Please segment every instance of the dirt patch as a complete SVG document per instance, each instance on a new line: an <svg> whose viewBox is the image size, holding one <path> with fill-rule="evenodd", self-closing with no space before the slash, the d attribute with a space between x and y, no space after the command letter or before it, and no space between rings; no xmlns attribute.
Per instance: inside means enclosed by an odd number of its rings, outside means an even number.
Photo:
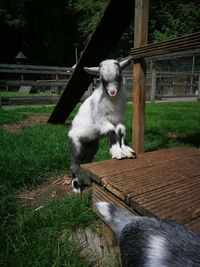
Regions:
<svg viewBox="0 0 200 267"><path fill-rule="evenodd" d="M80 244L79 250L81 257L89 257L90 267L94 267L113 266L111 265L119 266L113 262L117 262L116 257L115 250L108 248L100 225L97 225L97 232L89 228L83 229L78 229L70 238ZM34 211L41 209L46 201L50 199L62 196L68 196L74 194L71 189L71 178L69 174L65 174L58 177L53 177L48 181L35 187L26 190L21 193L18 197L19 204L26 208L30 208L36 210ZM18 132L23 128L29 126L33 126L38 124L42 124L46 123L49 117L49 114L34 114L27 118L18 122L5 125L2 125L4 129L10 132ZM88 187L82 192L86 192L92 188ZM67 125L71 123L70 121L67 121Z"/></svg>
<svg viewBox="0 0 200 267"><path fill-rule="evenodd" d="M1 127L4 129L9 132L13 132L14 133L19 131L23 128L29 126L33 126L39 124L46 124L49 118L50 114L46 113L48 114L35 114L31 115L27 118L23 120L18 121L14 123L5 124ZM65 123L65 124L70 126L71 125L71 121L67 120Z"/></svg>
<svg viewBox="0 0 200 267"><path fill-rule="evenodd" d="M166 137L173 139L182 138L186 137L186 135L182 133L174 132L167 132L166 135Z"/></svg>
<svg viewBox="0 0 200 267"><path fill-rule="evenodd" d="M49 181L29 190L24 191L18 198L21 205L25 207L30 207L35 208L37 209L41 207L45 201L51 198L54 198L58 196L62 196L72 194L71 187L71 179L68 174L58 178L52 177Z"/></svg>
<svg viewBox="0 0 200 267"><path fill-rule="evenodd" d="M118 258L119 257L115 256L119 254L117 247L110 247L107 242L107 240L104 235L104 230L99 220L97 220L95 230L88 227L79 229L70 236L71 240L76 242L79 246L79 253L82 258L87 257L89 261L89 266L93 267L114 266L119 266ZM39 210L43 208L43 204L49 199L61 196L68 196L74 194L71 189L71 179L68 174L66 174L59 178L52 178L47 182L43 184L29 190L24 191L18 198L21 205L25 208L30 208L35 211ZM90 186L89 188L84 189L83 193L91 190Z"/></svg>
<svg viewBox="0 0 200 267"><path fill-rule="evenodd" d="M37 209L41 207L47 200L52 198L64 196L68 196L75 193L72 192L71 185L71 179L70 174L66 174L59 177L53 177L48 181L41 184L35 187L28 189L24 191L18 196L19 204L26 208L27 207L34 208L32 209ZM81 192L83 193L87 192L91 190L91 187L85 187L83 191Z"/></svg>
<svg viewBox="0 0 200 267"><path fill-rule="evenodd" d="M21 120L17 122L3 125L3 128L8 131L11 132L17 132L21 130L23 128L29 126L33 126L39 124L45 124L47 121L49 117L49 114L35 114L23 120Z"/></svg>

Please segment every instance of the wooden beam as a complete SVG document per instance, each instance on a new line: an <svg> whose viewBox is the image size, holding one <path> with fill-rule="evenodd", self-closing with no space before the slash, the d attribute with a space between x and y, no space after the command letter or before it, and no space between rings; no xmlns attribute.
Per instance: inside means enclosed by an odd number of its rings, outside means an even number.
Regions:
<svg viewBox="0 0 200 267"><path fill-rule="evenodd" d="M135 47L131 49L131 54L133 58L133 59L137 59L146 57L150 57L168 54L171 53L179 52L184 51L200 48L200 32L192 34L191 34L173 39L167 41L163 41L158 43L145 45L139 47Z"/></svg>
<svg viewBox="0 0 200 267"><path fill-rule="evenodd" d="M130 23L134 16L134 5L133 1L129 0L123 0L118 1L114 0L111 0L108 5L98 25L91 38L86 46L80 59L78 62L76 67L59 101L49 119L48 122L53 123L63 123L72 111L83 95L92 81L93 77L85 73L83 69L84 66L98 66L103 59L107 58L119 40L125 30Z"/></svg>
<svg viewBox="0 0 200 267"><path fill-rule="evenodd" d="M144 128L145 106L145 91L146 69L146 64L143 58L138 60L134 61L134 65L133 70L134 74L133 93L134 110L133 111L133 135L132 137L134 150L138 153L144 153ZM143 45L147 44L148 30L148 18L149 4L149 0L135 0L135 18L134 41L134 47L139 47Z"/></svg>

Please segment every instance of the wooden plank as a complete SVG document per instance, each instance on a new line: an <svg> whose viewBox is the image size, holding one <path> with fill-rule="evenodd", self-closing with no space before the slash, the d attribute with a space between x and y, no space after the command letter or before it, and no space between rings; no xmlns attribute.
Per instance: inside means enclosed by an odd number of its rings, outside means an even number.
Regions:
<svg viewBox="0 0 200 267"><path fill-rule="evenodd" d="M42 74L57 75L55 74L62 75L68 75L66 74L70 75L70 73L65 72L67 71L57 70L51 70L35 69L0 69L0 73L7 73L12 74L10 73L21 74Z"/></svg>
<svg viewBox="0 0 200 267"><path fill-rule="evenodd" d="M175 148L139 154L138 158L134 160L123 160L119 161L109 160L107 161L81 165L81 169L86 169L91 178L99 176L99 184L94 183L93 204L97 201L105 201L113 203L137 214L172 219L191 227L195 231L200 232L200 179L199 181L200 173L199 165L200 159L200 148L181 148Z"/></svg>
<svg viewBox="0 0 200 267"><path fill-rule="evenodd" d="M86 46L81 57L78 62L76 67L61 97L49 119L48 122L53 123L63 123L72 111L76 105L80 100L84 93L87 89L91 82L93 77L85 73L83 67L86 66L95 66L99 64L103 59L107 58L119 40L121 36L131 21L134 16L134 1L129 0L125 0L121 1L111 0L108 5L97 27Z"/></svg>
<svg viewBox="0 0 200 267"><path fill-rule="evenodd" d="M158 165L162 162L167 162L171 160L174 160L200 154L200 150L196 148L187 147L189 148L181 147L176 147L178 148L173 148L160 150L151 152L148 152L144 154L139 154L136 159L112 160L108 160L97 162L90 163L81 165L81 169L86 175L91 177L95 181L102 184L104 186L102 179L106 177L110 177L115 174L118 174L119 176L128 170L129 172L134 173L139 169L142 169L144 165L147 169L152 166ZM124 179L118 178L122 180Z"/></svg>
<svg viewBox="0 0 200 267"><path fill-rule="evenodd" d="M192 220L191 222L187 223L186 222L186 226L193 230L194 231L200 234L200 215L199 217Z"/></svg>
<svg viewBox="0 0 200 267"><path fill-rule="evenodd" d="M66 67L50 66L33 65L29 65L15 64L0 64L0 71L1 73L2 69L9 70L11 73L13 69L14 70L27 70L25 69L30 70L50 70L55 72L58 71L64 71L66 73L68 71L72 71L72 68Z"/></svg>
<svg viewBox="0 0 200 267"><path fill-rule="evenodd" d="M135 59L157 56L172 53L196 49L200 48L200 32L192 34L191 34L173 39L172 40L164 41L158 43L145 45L139 47L135 47L131 49L131 54L134 60Z"/></svg>
<svg viewBox="0 0 200 267"><path fill-rule="evenodd" d="M67 80L22 80L0 80L0 85L4 86L8 85L6 86L64 86L67 82Z"/></svg>
<svg viewBox="0 0 200 267"><path fill-rule="evenodd" d="M93 184L92 193L92 197L93 209L97 215L103 219L103 218L98 211L95 204L98 202L105 201L113 204L116 205L121 208L124 208L128 213L138 215L138 213L131 208L129 207L122 201L112 194L107 190L106 190L102 187L95 183Z"/></svg>
<svg viewBox="0 0 200 267"><path fill-rule="evenodd" d="M145 92L146 70L146 64L143 58L138 60L134 62L133 72L134 72L133 95L134 106L133 115L133 123L132 121L133 128L133 132L132 141L134 149L137 153L144 153L144 128L145 106ZM134 40L134 47L136 47L147 44L148 30L148 20L149 0L135 0L135 17Z"/></svg>

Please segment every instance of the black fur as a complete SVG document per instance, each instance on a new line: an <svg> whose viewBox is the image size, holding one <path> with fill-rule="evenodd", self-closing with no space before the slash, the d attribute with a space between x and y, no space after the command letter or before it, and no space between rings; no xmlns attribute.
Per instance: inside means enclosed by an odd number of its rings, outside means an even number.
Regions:
<svg viewBox="0 0 200 267"><path fill-rule="evenodd" d="M109 140L109 144L111 148L112 145L114 145L118 142L117 139L115 131L110 131L106 134Z"/></svg>
<svg viewBox="0 0 200 267"><path fill-rule="evenodd" d="M120 247L122 267L200 267L200 237L189 229L173 221L157 219L152 217L131 216L122 209L108 203L104 203L103 207L96 205L100 212L105 218L112 229L115 233ZM106 216L103 210L107 211ZM109 213L109 217L107 217L107 213Z"/></svg>

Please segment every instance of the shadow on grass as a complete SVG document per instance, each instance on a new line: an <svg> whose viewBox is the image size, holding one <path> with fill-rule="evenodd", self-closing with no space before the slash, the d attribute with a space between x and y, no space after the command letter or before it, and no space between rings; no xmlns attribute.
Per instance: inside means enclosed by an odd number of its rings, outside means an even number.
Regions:
<svg viewBox="0 0 200 267"><path fill-rule="evenodd" d="M179 138L177 139L186 144L188 144L192 146L198 147L199 149L200 145L200 132L199 134L195 133L196 134L191 134L181 138Z"/></svg>
<svg viewBox="0 0 200 267"><path fill-rule="evenodd" d="M162 149L173 147L182 146L187 146L200 147L200 133L187 134L178 132L167 132L165 133L154 130L147 130L145 133L145 140L149 140L145 143L145 151L147 152Z"/></svg>

